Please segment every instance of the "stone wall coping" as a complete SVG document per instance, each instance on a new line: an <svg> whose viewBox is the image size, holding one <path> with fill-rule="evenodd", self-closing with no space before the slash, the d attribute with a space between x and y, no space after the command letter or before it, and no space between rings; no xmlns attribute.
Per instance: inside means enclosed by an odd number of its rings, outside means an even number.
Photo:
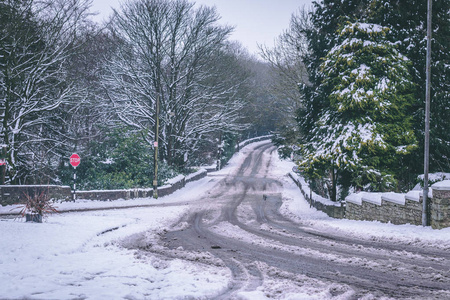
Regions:
<svg viewBox="0 0 450 300"><path fill-rule="evenodd" d="M430 187L428 190L428 198L433 198L433 191ZM420 190L420 197L423 197L423 190Z"/></svg>
<svg viewBox="0 0 450 300"><path fill-rule="evenodd" d="M385 201L397 204L404 205L405 205L406 200L405 198L405 194L390 192L386 193L384 193L381 195L381 199Z"/></svg>
<svg viewBox="0 0 450 300"><path fill-rule="evenodd" d="M301 186L301 190L308 195L310 194L310 189L303 176L291 171L289 175L295 182ZM340 207L342 203L338 202L334 202L319 195L318 195L314 192L312 192L312 197L315 202L319 202L327 206L331 206Z"/></svg>
<svg viewBox="0 0 450 300"><path fill-rule="evenodd" d="M2 187L9 188L14 188L21 187L19 188L28 187L62 187L64 188L69 187L70 189L70 186L52 185L43 184L41 185L0 185L0 188L4 188Z"/></svg>
<svg viewBox="0 0 450 300"><path fill-rule="evenodd" d="M413 190L406 193L405 198L407 200L418 202L420 201L420 196L422 192L419 190Z"/></svg>
<svg viewBox="0 0 450 300"><path fill-rule="evenodd" d="M133 189L128 189L104 190L77 190L76 192L77 194L88 193L104 193L119 192L138 191L146 191L153 190L153 188L131 188Z"/></svg>
<svg viewBox="0 0 450 300"><path fill-rule="evenodd" d="M256 137L249 139L243 141L239 143L239 146L240 148L244 147L249 144L254 142L258 142L264 140L271 139L273 137L272 133L271 135L267 135L258 137ZM237 149L238 145L235 146Z"/></svg>
<svg viewBox="0 0 450 300"><path fill-rule="evenodd" d="M185 177L185 176L181 174L175 177L168 180L167 179L167 184L165 185L172 185L181 181L186 178Z"/></svg>
<svg viewBox="0 0 450 300"><path fill-rule="evenodd" d="M208 171L204 168L200 168L198 171L188 175L184 178L187 180L190 180L196 176L197 176L205 172L206 172Z"/></svg>
<svg viewBox="0 0 450 300"><path fill-rule="evenodd" d="M363 201L378 205L379 206L381 206L381 197L382 193L366 193L360 198L362 198L362 202Z"/></svg>
<svg viewBox="0 0 450 300"><path fill-rule="evenodd" d="M353 203L358 205L362 205L362 197L364 194L368 194L365 192L361 192L357 193L353 193L346 197L345 200L347 202Z"/></svg>
<svg viewBox="0 0 450 300"><path fill-rule="evenodd" d="M436 183L431 186L432 190L438 190L449 191L450 189L450 180L445 180Z"/></svg>

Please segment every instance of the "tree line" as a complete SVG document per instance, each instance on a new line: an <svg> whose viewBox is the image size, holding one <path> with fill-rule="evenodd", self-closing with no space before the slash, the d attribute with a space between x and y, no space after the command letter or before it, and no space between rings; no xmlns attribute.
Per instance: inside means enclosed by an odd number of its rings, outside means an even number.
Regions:
<svg viewBox="0 0 450 300"><path fill-rule="evenodd" d="M299 167L317 191L333 200L343 199L350 191L404 191L412 188L419 174L423 173L425 92L426 78L425 65L426 51L427 1L350 0L336 1L313 1L313 8L309 11L302 9L292 16L290 28L281 35L275 48L263 50L264 55L278 74L278 88L287 98L296 99L292 121L275 141L286 156L296 152ZM430 171L435 172L450 171L450 147L449 78L450 17L450 0L433 1L432 79L430 147Z"/></svg>
<svg viewBox="0 0 450 300"><path fill-rule="evenodd" d="M157 128L161 185L167 177L186 171L189 167L212 163L217 159L225 159L239 140L273 131L276 125L260 119L262 111L279 120L283 119L271 108L273 102L264 91L269 79L262 77L268 66L254 58L239 44L230 40L233 28L219 24L220 17L215 8L195 5L186 0L132 0L124 2L104 24L93 23L89 0L0 0L0 131L1 157L5 163L1 168L1 184L70 183L72 171L67 158L76 151L81 157L81 163L77 170L81 188L125 188L150 186L153 179L153 159Z"/></svg>
<svg viewBox="0 0 450 300"><path fill-rule="evenodd" d="M168 178L195 166L226 159L232 155L236 143L243 139L275 131L280 133L275 141L282 155L295 157L300 168L316 190L334 200L341 199L351 190L398 191L409 189L423 169L426 29L426 1L370 0L315 1L311 10L301 9L292 16L289 28L281 34L274 48L260 47L265 63L255 59L238 43L230 40L233 28L219 24L220 15L215 9L184 0L126 0L103 25L92 22L91 0L0 0L0 158L5 164L0 167L1 184L70 183L73 174L67 158L76 151L83 159L77 170L81 188L125 188L150 186L153 179L154 142L158 131L161 184ZM449 0L433 2L432 82L430 168L432 172L449 171L449 40Z"/></svg>

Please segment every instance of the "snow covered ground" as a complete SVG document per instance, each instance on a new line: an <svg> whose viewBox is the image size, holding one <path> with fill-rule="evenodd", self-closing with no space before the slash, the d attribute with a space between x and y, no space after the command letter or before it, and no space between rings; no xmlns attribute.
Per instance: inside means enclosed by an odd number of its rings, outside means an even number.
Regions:
<svg viewBox="0 0 450 300"><path fill-rule="evenodd" d="M228 270L221 270L178 260L169 262L153 257L139 257L137 252L120 247L122 240L137 233L148 231L158 231L163 229L182 215L187 206L179 206L132 208L128 209L67 213L49 216L42 224L26 223L19 219L7 219L0 222L0 243L1 247L0 260L0 299L145 299L181 298L187 295L198 297L212 294L225 287L229 276ZM196 197L195 186L191 184L185 191L173 194L162 201L173 202L178 200L191 201ZM149 202L149 199L97 203L97 206L106 205L140 204ZM80 202L75 204L69 203L61 207L77 208L92 207L93 203ZM201 186L207 186L209 182L205 179L197 183Z"/></svg>
<svg viewBox="0 0 450 300"><path fill-rule="evenodd" d="M90 208L106 208L135 205L168 204L163 206L73 212L51 215L42 224L25 223L23 219L0 218L0 299L209 299L227 288L231 275L228 269L176 259L169 261L156 255L141 255L140 251L122 247L137 234L153 234L168 228L187 211L189 204L214 187L221 176L233 173L246 157L245 153L264 142L250 144L234 156L227 167L211 176L189 184L183 189L171 195L157 199L142 199L107 202L79 200L75 203L60 203L57 208L62 211ZM415 245L450 249L450 229L436 230L419 226L383 224L378 222L369 222L331 219L324 213L311 209L296 186L286 175L292 169L293 163L279 160L275 152L272 160L277 166L274 174L284 185L283 196L285 201L281 212L299 222L309 224L313 230L332 232L355 236L361 239L403 241ZM312 285L307 293L292 290L288 299L325 299L330 296L320 291L312 295L314 289ZM267 299L263 294L249 293L247 297L242 293L243 299ZM0 213L8 213L13 207L0 207Z"/></svg>
<svg viewBox="0 0 450 300"><path fill-rule="evenodd" d="M372 240L382 240L401 241L414 245L445 249L450 249L450 228L439 230L434 230L430 227L426 227L410 225L396 225L383 223L376 221L369 221L341 220L328 217L325 213L309 207L309 204L299 192L299 188L288 179L285 179L284 186L283 197L285 201L281 209L284 214L290 216L290 218L310 225L318 231L335 232L345 235L355 236L361 239ZM278 163L280 174L292 168L292 162L284 161L279 161Z"/></svg>

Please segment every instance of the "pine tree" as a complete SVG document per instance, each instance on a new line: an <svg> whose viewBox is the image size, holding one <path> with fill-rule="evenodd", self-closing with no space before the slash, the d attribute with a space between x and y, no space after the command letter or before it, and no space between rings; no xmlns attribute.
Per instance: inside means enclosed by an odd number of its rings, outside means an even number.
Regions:
<svg viewBox="0 0 450 300"><path fill-rule="evenodd" d="M303 85L300 88L304 97L302 108L297 113L297 119L303 136L303 140L306 141L311 137L311 133L318 119L319 112L325 108L327 94L320 88L322 80L321 74L319 71L322 60L331 49L335 46L336 40L336 32L342 23L346 21L356 21L362 18L366 13L366 8L370 0L345 0L339 1L327 0L313 1L314 9L310 15L312 27L305 30L304 34L308 43L309 52L302 58L308 70L309 78L309 84Z"/></svg>
<svg viewBox="0 0 450 300"><path fill-rule="evenodd" d="M298 123L303 136L303 144L310 142L316 133L315 128L323 111L327 110L330 104L329 97L332 92L332 86L321 85L324 79L320 67L326 54L336 45L335 35L338 27L346 21L372 23L391 28L386 38L396 45L398 51L410 59L408 66L411 80L416 85L412 100L407 108L407 115L413 117L413 127L419 145L410 155L398 157L396 174L402 188L411 188L414 183L415 177L423 171L424 112L425 90L426 24L427 1L411 0L353 0L332 1L322 0L314 3L315 9L311 14L311 21L314 26L309 30L305 30L304 34L308 40L309 52L304 58L309 74L309 84L301 87L304 99L303 106L297 113ZM449 145L450 137L450 112L448 108L450 83L448 79L450 74L449 50L450 44L450 19L448 15L450 8L450 0L433 1L432 83L430 149L430 171L447 171L450 167L450 149ZM309 175L314 176L334 177L328 175L329 167L322 165L320 170L316 169ZM352 178L351 172L342 172L336 179Z"/></svg>
<svg viewBox="0 0 450 300"><path fill-rule="evenodd" d="M367 18L368 22L373 22L392 28L391 41L397 43L400 51L412 61L410 68L413 82L418 86L414 96L416 100L410 110L410 114L414 116L415 131L419 141L419 148L409 163L413 169L412 174L422 172L424 132L425 87L426 83L425 63L426 53L427 1L411 0L372 0ZM448 171L450 167L450 149L449 145L450 137L450 111L448 107L450 100L450 54L448 50L450 46L450 0L433 1L433 13L432 17L433 31L432 54L432 83L430 139L430 171Z"/></svg>
<svg viewBox="0 0 450 300"><path fill-rule="evenodd" d="M406 115L407 108L412 101L413 86L408 69L409 60L398 52L395 45L388 41L389 28L367 23L347 23L340 31L336 46L329 51L320 67L323 79L321 88L323 94L328 96L313 130L310 142L304 145L304 159L301 164L307 172L312 168L324 167L331 171L332 185L331 198L336 198L336 176L345 171L351 174L349 184L357 188L364 188L372 190L381 190L392 189L395 184L395 176L398 159L401 155L408 154L416 145L410 117Z"/></svg>

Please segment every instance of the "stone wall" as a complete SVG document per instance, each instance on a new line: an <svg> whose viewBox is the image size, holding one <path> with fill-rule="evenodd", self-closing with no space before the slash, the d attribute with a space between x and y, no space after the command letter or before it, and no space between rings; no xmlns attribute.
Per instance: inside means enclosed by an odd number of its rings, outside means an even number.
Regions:
<svg viewBox="0 0 450 300"><path fill-rule="evenodd" d="M450 227L450 180L445 180L447 181L440 182L433 185L433 196L430 209L431 211L431 227L437 229L441 229L446 227Z"/></svg>
<svg viewBox="0 0 450 300"><path fill-rule="evenodd" d="M406 200L404 205L383 200L381 205L379 209L380 211L380 216L379 220L380 222L396 224L405 224L407 223L417 225L421 225L422 211L422 201L419 202L417 201Z"/></svg>
<svg viewBox="0 0 450 300"><path fill-rule="evenodd" d="M413 191L407 194L389 193L369 193L363 192L351 195L346 198L346 218L353 220L380 221L380 222L398 224L409 224L420 225L422 216L422 200L419 196L419 191Z"/></svg>
<svg viewBox="0 0 450 300"><path fill-rule="evenodd" d="M207 176L207 170L205 169L200 169L200 170L196 172L185 177L185 184L187 184L187 183L199 180Z"/></svg>
<svg viewBox="0 0 450 300"><path fill-rule="evenodd" d="M81 191L77 191L76 194L77 199L97 200L104 201L110 201L122 199L127 200L137 198L141 198L152 197L153 193L153 189L140 189L118 190L99 190Z"/></svg>
<svg viewBox="0 0 450 300"><path fill-rule="evenodd" d="M364 220L365 218L363 215L362 205L357 203L349 202L347 200L346 205L345 217L350 220Z"/></svg>
<svg viewBox="0 0 450 300"><path fill-rule="evenodd" d="M331 205L325 204L319 201L312 200L312 201L311 205L317 209L324 212L329 216L335 218L341 219L345 218L345 208L343 204L344 203L336 203ZM307 201L311 202L311 200L308 195L305 195L305 199L307 199Z"/></svg>
<svg viewBox="0 0 450 300"><path fill-rule="evenodd" d="M406 194L386 193L381 194L377 193L367 193L363 192L351 195L346 198L346 218L353 220L358 220L377 221L396 224L405 224L422 225L423 198L420 191L411 191ZM432 185L429 193L428 210L428 221L432 228L437 229L450 227L450 180L446 180Z"/></svg>
<svg viewBox="0 0 450 300"><path fill-rule="evenodd" d="M0 205L4 205L23 204L26 200L26 194L32 197L44 193L48 194L49 198L53 199L62 200L71 200L71 189L69 186L41 185L0 185Z"/></svg>
<svg viewBox="0 0 450 300"><path fill-rule="evenodd" d="M364 213L364 219L368 221L373 221L380 220L380 211L379 209L380 205L363 201L362 204L362 208L361 208Z"/></svg>
<svg viewBox="0 0 450 300"><path fill-rule="evenodd" d="M265 135L267 136L262 136L249 139L246 140L241 142L237 145L235 147L235 151L239 151L244 147L249 144L266 140L269 140L273 138L273 135Z"/></svg>
<svg viewBox="0 0 450 300"><path fill-rule="evenodd" d="M34 195L35 192L39 194L43 191L48 192L50 198L62 201L68 201L72 200L71 188L68 186L41 186L37 185L33 186L7 185L0 186L0 206L18 204L25 202L25 194ZM144 198L153 197L153 188L146 188L144 189L112 190L102 190L80 191L76 191L77 199L98 200L103 201L123 199L127 200L137 198ZM168 184L158 188L158 196L161 197L171 194L185 186L189 182L195 181L207 176L207 171L202 169L187 176L178 176L174 179L170 180Z"/></svg>

